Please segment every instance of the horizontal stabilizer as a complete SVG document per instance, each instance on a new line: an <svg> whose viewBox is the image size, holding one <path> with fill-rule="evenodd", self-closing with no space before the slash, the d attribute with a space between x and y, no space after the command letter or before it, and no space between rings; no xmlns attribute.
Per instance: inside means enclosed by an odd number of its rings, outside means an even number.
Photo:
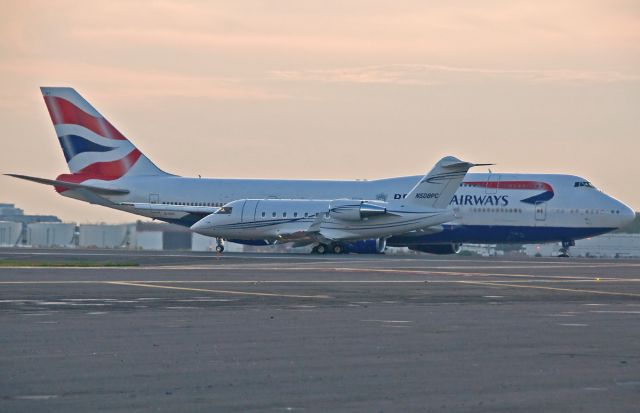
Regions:
<svg viewBox="0 0 640 413"><path fill-rule="evenodd" d="M130 191L126 189L103 188L90 185L81 184L49 179L16 174L5 174L5 175L38 183L68 189L84 189L98 194L107 195L127 195Z"/></svg>
<svg viewBox="0 0 640 413"><path fill-rule="evenodd" d="M482 163L480 164L461 161L462 162L454 162L447 164L442 165L443 168L452 169L464 168L468 168L482 166L492 166L496 164L490 163Z"/></svg>

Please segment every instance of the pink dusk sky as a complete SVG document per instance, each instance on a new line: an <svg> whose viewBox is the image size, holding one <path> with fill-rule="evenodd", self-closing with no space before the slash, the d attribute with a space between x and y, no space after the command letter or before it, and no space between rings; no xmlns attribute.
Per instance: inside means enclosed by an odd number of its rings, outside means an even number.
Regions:
<svg viewBox="0 0 640 413"><path fill-rule="evenodd" d="M640 190L636 182L640 167L640 2L623 0L487 1L294 1L89 1L6 1L0 16L0 112L2 173L18 173L53 178L68 171L38 87L43 86L73 86L162 169L179 175L217 177L368 179L425 173L439 157L449 154L474 162L494 162L493 172L567 173L580 175L634 208L640 210ZM125 222L136 217L61 197L47 187L0 176L0 202L14 202L28 213L54 214L74 222Z"/></svg>

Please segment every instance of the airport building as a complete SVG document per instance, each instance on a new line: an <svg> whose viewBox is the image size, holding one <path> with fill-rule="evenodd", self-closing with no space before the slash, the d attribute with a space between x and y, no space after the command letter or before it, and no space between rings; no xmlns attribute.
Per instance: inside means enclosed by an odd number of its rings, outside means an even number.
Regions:
<svg viewBox="0 0 640 413"><path fill-rule="evenodd" d="M166 223L138 221L134 223L120 224L86 224L64 223L55 215L25 215L23 209L17 207L11 203L0 203L0 247L12 247L17 246L47 248L90 248L156 250L176 250L215 251L216 242L212 238L193 233L187 228ZM225 247L227 251L242 251L244 246L226 242Z"/></svg>
<svg viewBox="0 0 640 413"><path fill-rule="evenodd" d="M5 247L9 247L17 245L22 233L22 224L18 222L0 221L0 246Z"/></svg>
<svg viewBox="0 0 640 413"><path fill-rule="evenodd" d="M85 248L93 248L149 250L172 250L211 251L215 250L215 239L193 233L187 228L166 223L156 222L139 221L133 224L111 225L107 224L82 224L78 226L78 247ZM226 242L225 246L228 251L242 251L242 246Z"/></svg>
<svg viewBox="0 0 640 413"><path fill-rule="evenodd" d="M84 248L106 248L110 249L119 248L129 248L130 225L118 225L96 224L81 224L78 228L78 246Z"/></svg>
<svg viewBox="0 0 640 413"><path fill-rule="evenodd" d="M25 215L23 210L10 203L0 203L0 221L10 223L12 223L0 225L0 245L8 245L10 246L22 244L27 244L27 231L28 225L36 223L59 223L62 221L54 215ZM16 231L20 232L16 239ZM19 224L19 230L17 225L14 224Z"/></svg>
<svg viewBox="0 0 640 413"><path fill-rule="evenodd" d="M74 247L76 238L75 224L56 222L35 222L27 225L26 238L26 245L34 247L50 247L54 248L58 247Z"/></svg>

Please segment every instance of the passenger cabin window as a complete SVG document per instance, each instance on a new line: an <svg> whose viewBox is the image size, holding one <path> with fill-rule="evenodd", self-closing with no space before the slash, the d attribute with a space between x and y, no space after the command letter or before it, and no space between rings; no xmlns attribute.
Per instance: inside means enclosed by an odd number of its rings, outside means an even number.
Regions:
<svg viewBox="0 0 640 413"><path fill-rule="evenodd" d="M231 207L222 207L217 211L214 213L218 214L231 214L233 208Z"/></svg>
<svg viewBox="0 0 640 413"><path fill-rule="evenodd" d="M272 212L272 217L276 218L274 217L276 217L276 212Z"/></svg>
<svg viewBox="0 0 640 413"><path fill-rule="evenodd" d="M285 219L287 215L287 213L285 212L283 212L282 215Z"/></svg>
<svg viewBox="0 0 640 413"><path fill-rule="evenodd" d="M266 213L264 212L262 212L261 216L264 217L265 217Z"/></svg>
<svg viewBox="0 0 640 413"><path fill-rule="evenodd" d="M294 218L298 216L298 213L296 212L295 211L293 215L294 217Z"/></svg>

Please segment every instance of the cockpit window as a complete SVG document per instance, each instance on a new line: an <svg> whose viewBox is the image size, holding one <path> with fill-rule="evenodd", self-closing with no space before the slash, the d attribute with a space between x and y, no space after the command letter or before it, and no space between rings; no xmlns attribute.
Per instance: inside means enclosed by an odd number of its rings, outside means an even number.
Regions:
<svg viewBox="0 0 640 413"><path fill-rule="evenodd" d="M231 214L233 208L231 207L222 207L217 211L214 213L218 214Z"/></svg>
<svg viewBox="0 0 640 413"><path fill-rule="evenodd" d="M594 187L590 182L586 181L579 181L574 183L574 187L585 187L595 189L595 185Z"/></svg>

